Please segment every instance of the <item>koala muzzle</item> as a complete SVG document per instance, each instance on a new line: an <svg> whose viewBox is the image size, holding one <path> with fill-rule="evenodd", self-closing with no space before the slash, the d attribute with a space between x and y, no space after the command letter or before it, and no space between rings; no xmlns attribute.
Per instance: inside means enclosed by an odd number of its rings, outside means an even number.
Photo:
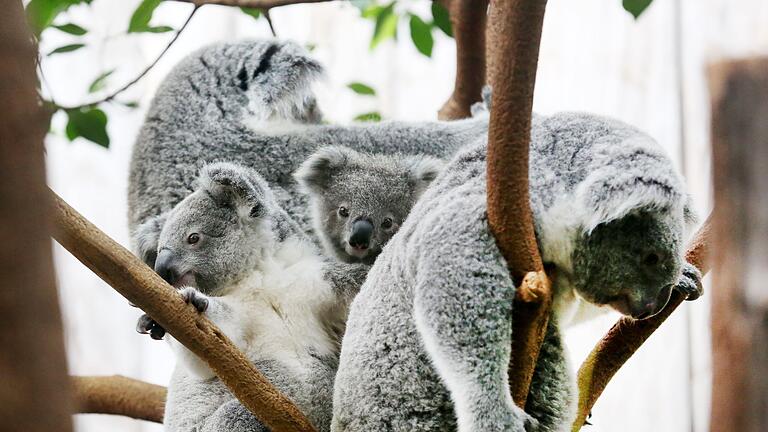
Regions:
<svg viewBox="0 0 768 432"><path fill-rule="evenodd" d="M154 269L156 273L168 283L175 286L181 277L181 273L178 267L177 258L171 250L167 249L163 249L159 251L156 260Z"/></svg>
<svg viewBox="0 0 768 432"><path fill-rule="evenodd" d="M359 219L353 223L350 237L348 241L353 248L361 250L366 250L370 245L371 239L373 232L373 225L368 219Z"/></svg>
<svg viewBox="0 0 768 432"><path fill-rule="evenodd" d="M666 305L670 299L672 290L671 286L665 286L654 299L647 300L640 304L634 304L630 302L629 307L632 317L636 319L644 319L649 318L659 313Z"/></svg>

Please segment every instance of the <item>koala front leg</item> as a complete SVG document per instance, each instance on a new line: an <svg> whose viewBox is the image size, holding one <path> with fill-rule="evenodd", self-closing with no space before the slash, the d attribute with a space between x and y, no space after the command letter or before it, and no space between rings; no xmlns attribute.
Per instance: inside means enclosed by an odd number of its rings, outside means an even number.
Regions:
<svg viewBox="0 0 768 432"><path fill-rule="evenodd" d="M515 290L506 267L498 257L499 252L486 227L483 209L478 207L469 218L463 210L455 217L448 217L451 212L445 209L446 220L435 220L425 225L433 228L419 241L418 260L415 274L414 313L416 327L435 368L451 394L459 432L530 432L536 430L536 421L515 405L510 395L507 370L510 356L511 336L511 311ZM467 221L458 227L449 221Z"/></svg>
<svg viewBox="0 0 768 432"><path fill-rule="evenodd" d="M324 269L324 277L331 285L335 296L346 304L349 304L359 291L367 276L370 266L365 264L351 264L340 262L328 262Z"/></svg>
<svg viewBox="0 0 768 432"><path fill-rule="evenodd" d="M197 431L202 432L268 432L268 429L259 422L254 415L237 400L235 399L222 404L211 416L207 418Z"/></svg>
<svg viewBox="0 0 768 432"><path fill-rule="evenodd" d="M703 294L702 275L700 271L693 265L685 261L682 271L682 274L675 289L686 295L686 300L690 301L698 299Z"/></svg>

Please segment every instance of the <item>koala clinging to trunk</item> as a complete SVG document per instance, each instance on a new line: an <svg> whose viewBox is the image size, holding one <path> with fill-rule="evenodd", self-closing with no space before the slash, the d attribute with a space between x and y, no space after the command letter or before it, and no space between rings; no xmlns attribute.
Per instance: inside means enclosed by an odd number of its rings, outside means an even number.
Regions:
<svg viewBox="0 0 768 432"><path fill-rule="evenodd" d="M333 432L393 431L424 432L453 431L551 432L569 430L575 414L575 388L565 356L561 329L577 319L580 306L611 308L639 319L653 315L663 308L675 288L694 300L701 291L700 273L683 259L686 225L691 223L685 186L667 156L649 136L624 123L587 114L566 113L533 119L530 152L530 197L537 240L544 262L554 269L552 313L535 371L525 411L513 404L508 381L515 285L488 226L486 210L486 137L462 148L414 206L409 217L376 261L350 310L334 391Z"/></svg>
<svg viewBox="0 0 768 432"><path fill-rule="evenodd" d="M319 431L328 431L330 422L332 390L338 355L339 335L343 330L348 305L356 293L368 270L367 265L327 262L297 224L278 204L266 182L253 170L228 163L215 163L202 168L195 190L169 211L140 226L137 233L144 254L156 254L155 270L167 281L181 290L183 298L209 317L249 358L266 377L304 412ZM243 407L197 356L170 337L169 341L179 361L169 386L164 423L167 431L225 432L268 431L249 411ZM159 331L157 325L146 315L139 320L138 330L145 333Z"/></svg>
<svg viewBox="0 0 768 432"><path fill-rule="evenodd" d="M444 164L440 159L423 155L401 155L365 154L340 146L322 147L304 162L294 175L298 182L309 196L315 231L329 253L346 262L360 262L372 264L382 248L399 228L413 205L432 180L436 178Z"/></svg>

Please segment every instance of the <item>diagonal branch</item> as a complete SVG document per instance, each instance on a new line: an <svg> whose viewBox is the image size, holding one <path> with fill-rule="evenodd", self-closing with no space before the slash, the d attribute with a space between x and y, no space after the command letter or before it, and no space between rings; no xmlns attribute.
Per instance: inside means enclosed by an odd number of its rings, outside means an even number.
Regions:
<svg viewBox="0 0 768 432"><path fill-rule="evenodd" d="M530 206L528 170L533 97L539 50L546 0L492 0L489 19L488 43L489 78L494 90L489 129L487 167L488 224L516 282L525 281L517 291L514 308L512 356L509 371L509 380L513 398L520 408L524 406L548 320L551 301L551 289L538 251Z"/></svg>
<svg viewBox="0 0 768 432"><path fill-rule="evenodd" d="M485 83L486 73L486 61L485 57L486 43L486 28L488 0L452 0L448 2L442 2L449 12L456 46L456 75L453 93L438 112L438 119L443 120L451 120L469 117L472 104L481 100L482 87Z"/></svg>
<svg viewBox="0 0 768 432"><path fill-rule="evenodd" d="M158 423L162 423L167 390L161 386L152 384L118 375L111 376L77 376L71 377L76 413L114 414Z"/></svg>
<svg viewBox="0 0 768 432"><path fill-rule="evenodd" d="M675 290L672 297L666 307L659 314L644 320L635 320L625 317L620 319L599 342L581 366L578 373L579 400L577 416L572 427L573 432L579 431L584 423L594 404L601 394L610 380L620 368L651 335L672 313L684 300L684 296ZM710 268L709 258L710 250L710 217L695 236L686 254L686 260L695 266L704 274L708 272Z"/></svg>
<svg viewBox="0 0 768 432"><path fill-rule="evenodd" d="M150 315L182 344L204 360L239 400L266 426L274 432L300 431L314 432L313 426L291 401L279 392L232 343L218 328L182 300L176 291L136 257L93 225L60 198L51 192L54 202L55 239L71 253L127 299Z"/></svg>

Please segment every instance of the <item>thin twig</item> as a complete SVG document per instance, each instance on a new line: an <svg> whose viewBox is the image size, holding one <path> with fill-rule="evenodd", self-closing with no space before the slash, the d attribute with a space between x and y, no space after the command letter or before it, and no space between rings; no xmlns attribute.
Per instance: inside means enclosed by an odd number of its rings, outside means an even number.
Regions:
<svg viewBox="0 0 768 432"><path fill-rule="evenodd" d="M141 73L132 80L110 94L98 100L75 106L67 107L54 104L57 109L68 110L76 110L94 106L111 101L119 95L130 88L143 78L154 67L169 50L173 44L177 41L182 32L184 31L199 8L199 5L195 5L194 8L186 20L166 46L150 65L145 68Z"/></svg>

